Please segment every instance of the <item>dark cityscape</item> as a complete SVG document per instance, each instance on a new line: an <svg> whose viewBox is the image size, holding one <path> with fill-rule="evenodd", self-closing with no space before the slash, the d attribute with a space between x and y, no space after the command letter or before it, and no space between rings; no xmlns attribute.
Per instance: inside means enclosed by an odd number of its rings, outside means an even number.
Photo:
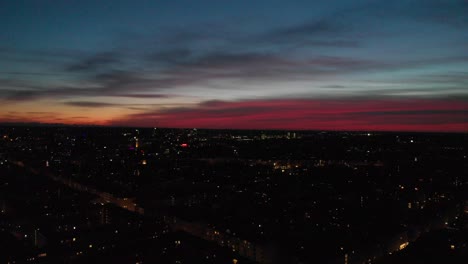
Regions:
<svg viewBox="0 0 468 264"><path fill-rule="evenodd" d="M141 128L4 126L0 128L2 138L0 146L1 258L2 263L332 263L467 263L468 203L467 134L407 133L216 130Z"/></svg>

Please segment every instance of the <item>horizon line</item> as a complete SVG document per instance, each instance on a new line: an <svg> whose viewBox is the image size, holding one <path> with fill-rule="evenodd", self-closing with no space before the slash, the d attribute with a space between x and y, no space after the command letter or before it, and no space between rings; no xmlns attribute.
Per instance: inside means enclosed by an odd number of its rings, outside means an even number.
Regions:
<svg viewBox="0 0 468 264"><path fill-rule="evenodd" d="M0 127L5 126L37 127L62 127L105 128L123 128L146 129L156 128L161 129L188 130L186 129L209 130L219 130L242 131L278 131L311 132L337 132L368 133L408 133L431 134L468 134L468 130L466 131L432 131L400 130L338 130L340 129L332 130L308 129L270 129L248 128L208 128L186 127L167 127L145 126L133 126L111 125L87 124L76 124L54 123L28 122L0 122Z"/></svg>

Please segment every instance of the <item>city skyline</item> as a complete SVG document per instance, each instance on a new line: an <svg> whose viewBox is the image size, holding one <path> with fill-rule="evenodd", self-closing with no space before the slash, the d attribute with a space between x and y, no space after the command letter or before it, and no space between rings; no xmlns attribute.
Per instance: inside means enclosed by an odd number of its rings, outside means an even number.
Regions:
<svg viewBox="0 0 468 264"><path fill-rule="evenodd" d="M468 3L462 0L444 1L377 1L266 1L221 3L217 1L137 1L100 2L88 1L68 1L46 2L14 1L3 4L0 13L1 34L0 43L0 122L29 122L121 126L194 128L397 131L467 132L468 124L468 33L465 29L468 24Z"/></svg>

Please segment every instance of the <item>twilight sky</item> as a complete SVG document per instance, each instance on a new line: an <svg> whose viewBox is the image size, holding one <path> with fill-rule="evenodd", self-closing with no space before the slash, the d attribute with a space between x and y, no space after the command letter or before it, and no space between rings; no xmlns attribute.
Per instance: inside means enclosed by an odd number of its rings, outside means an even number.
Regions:
<svg viewBox="0 0 468 264"><path fill-rule="evenodd" d="M468 0L433 0L381 1L347 0L301 1L297 0L237 1L172 0L122 1L69 0L63 1L5 0L0 3L0 122L31 122L139 126L217 128L352 130L441 131L468 132Z"/></svg>

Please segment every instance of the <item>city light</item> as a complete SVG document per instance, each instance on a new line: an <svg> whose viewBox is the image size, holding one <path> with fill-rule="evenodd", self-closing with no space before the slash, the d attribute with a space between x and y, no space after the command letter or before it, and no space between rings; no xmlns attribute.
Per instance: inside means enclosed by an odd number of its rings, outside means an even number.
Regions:
<svg viewBox="0 0 468 264"><path fill-rule="evenodd" d="M406 242L401 244L400 243L399 250L402 250L406 248L409 244L409 242Z"/></svg>

